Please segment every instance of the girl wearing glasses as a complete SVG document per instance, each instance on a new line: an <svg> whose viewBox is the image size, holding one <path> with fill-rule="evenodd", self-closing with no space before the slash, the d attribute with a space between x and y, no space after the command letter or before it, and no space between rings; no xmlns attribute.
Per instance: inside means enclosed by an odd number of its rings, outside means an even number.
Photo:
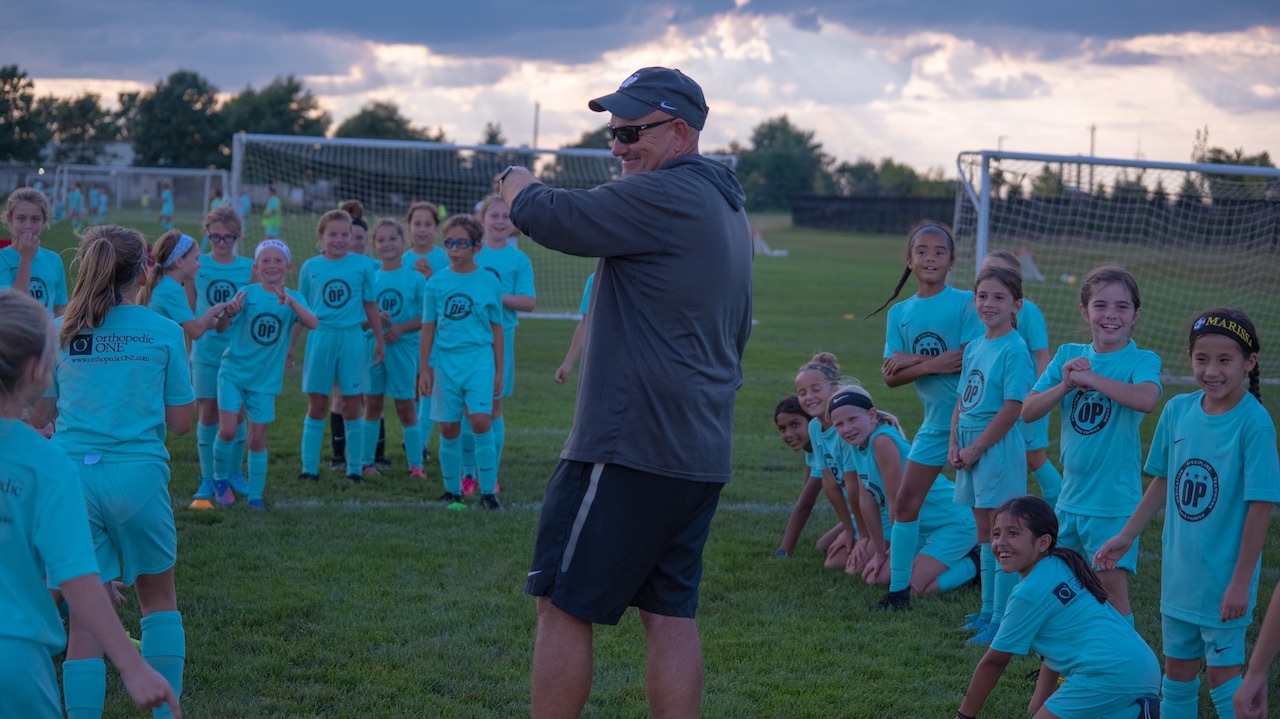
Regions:
<svg viewBox="0 0 1280 719"><path fill-rule="evenodd" d="M465 408L474 439L482 507L490 511L503 509L497 497L497 451L491 426L493 410L501 393L503 361L502 288L492 273L482 270L476 261L483 232L477 222L467 215L452 216L444 226L444 243L451 265L434 274L426 285L423 307L419 365L419 393L431 397L431 419L442 426L439 454L444 491L438 499L452 509L464 509L461 478L462 464L460 436Z"/></svg>
<svg viewBox="0 0 1280 719"><path fill-rule="evenodd" d="M238 254L238 243L242 236L242 222L240 216L226 202L209 212L204 221L205 234L210 243L211 251L201 256L194 280L195 312L202 315L217 305L231 301L237 293L252 281L253 261ZM230 342L230 335L213 332L204 334L192 344L192 361L193 381L197 399L198 417L196 431L201 480L190 509L212 509L215 495L213 488L213 443L218 432L217 377L224 353ZM240 469L244 455L246 426L242 418L239 424L232 450L230 482L232 490L243 494L247 493L247 485ZM218 498L225 501L234 499L224 492Z"/></svg>

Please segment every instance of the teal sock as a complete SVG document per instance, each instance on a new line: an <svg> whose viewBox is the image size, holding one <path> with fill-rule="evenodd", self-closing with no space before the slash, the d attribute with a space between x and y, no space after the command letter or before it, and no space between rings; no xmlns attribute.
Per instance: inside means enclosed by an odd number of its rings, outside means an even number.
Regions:
<svg viewBox="0 0 1280 719"><path fill-rule="evenodd" d="M244 420L238 424L236 436L233 441L230 457L229 476L237 474L241 472L244 465L247 434L247 424Z"/></svg>
<svg viewBox="0 0 1280 719"><path fill-rule="evenodd" d="M200 488L196 492L196 498L212 498L213 494L212 485L212 479L214 475L213 443L218 433L218 425L197 424L196 431L198 460L202 475Z"/></svg>
<svg viewBox="0 0 1280 719"><path fill-rule="evenodd" d="M262 499L266 481L268 462L268 452L264 450L260 452L250 451L248 455L248 481L249 485L248 494L249 499Z"/></svg>
<svg viewBox="0 0 1280 719"><path fill-rule="evenodd" d="M315 419L308 416L304 420L304 424L301 442L301 458L302 472L317 475L325 426L325 418Z"/></svg>
<svg viewBox="0 0 1280 719"><path fill-rule="evenodd" d="M478 480L481 494L494 494L497 482L497 455L494 440L494 431L474 434L475 453L477 465Z"/></svg>
<svg viewBox="0 0 1280 719"><path fill-rule="evenodd" d="M381 423L379 419L371 420L365 419L364 424L363 449L362 466L370 466L374 464L375 454Z"/></svg>
<svg viewBox="0 0 1280 719"><path fill-rule="evenodd" d="M1200 680L1198 676L1188 682L1180 682L1169 679L1167 675L1163 677L1162 688L1161 715L1166 719L1198 719L1198 703Z"/></svg>
<svg viewBox="0 0 1280 719"><path fill-rule="evenodd" d="M998 565L989 542L983 542L981 546L980 563L981 585L982 603L981 614L993 617L994 609L995 585L995 574L998 570Z"/></svg>
<svg viewBox="0 0 1280 719"><path fill-rule="evenodd" d="M1122 617L1131 628L1135 627L1135 622L1133 613L1131 613L1126 615L1122 615Z"/></svg>
<svg viewBox="0 0 1280 719"><path fill-rule="evenodd" d="M225 441L218 435L213 442L214 468L213 477L216 491L220 491L220 483L226 484L230 473L230 458L234 441Z"/></svg>
<svg viewBox="0 0 1280 719"><path fill-rule="evenodd" d="M1051 461L1046 461L1044 465L1032 473L1040 487L1042 496L1046 503L1052 508L1056 507L1056 502L1062 488L1062 478L1060 473Z"/></svg>
<svg viewBox="0 0 1280 719"><path fill-rule="evenodd" d="M1008 600L1014 588L1020 582L1020 575L1016 573L1006 573L997 565L994 580L995 590L992 613L993 621L998 622L1002 620Z"/></svg>
<svg viewBox="0 0 1280 719"><path fill-rule="evenodd" d="M461 494L461 466L462 458L460 438L448 439L441 434L439 446L439 459L444 487L446 492Z"/></svg>
<svg viewBox="0 0 1280 719"><path fill-rule="evenodd" d="M430 419L431 399L428 397L421 397L418 401L418 416L419 420L418 425L422 438L424 450L429 443L434 422Z"/></svg>
<svg viewBox="0 0 1280 719"><path fill-rule="evenodd" d="M967 556L962 558L942 572L937 579L939 591L943 592L951 590L964 584L972 579L976 575L977 569Z"/></svg>
<svg viewBox="0 0 1280 719"><path fill-rule="evenodd" d="M106 676L105 663L103 659L65 660L62 665L64 702L68 719L101 719L105 702Z"/></svg>
<svg viewBox="0 0 1280 719"><path fill-rule="evenodd" d="M915 552L919 537L919 521L908 522L900 520L894 523L891 529L890 560L891 574L889 591L901 591L909 588Z"/></svg>
<svg viewBox="0 0 1280 719"><path fill-rule="evenodd" d="M346 439L345 456L347 467L346 472L348 476L362 474L362 468L364 437L364 422L360 419L348 420L344 418L343 423Z"/></svg>
<svg viewBox="0 0 1280 719"><path fill-rule="evenodd" d="M1237 676L1216 687L1211 688L1209 692L1211 700L1217 712L1219 719L1235 719L1233 700L1234 695L1242 683L1242 676Z"/></svg>
<svg viewBox="0 0 1280 719"><path fill-rule="evenodd" d="M403 435L408 464L412 468L417 468L421 469L423 466L423 434L419 424L414 424L403 427Z"/></svg>
<svg viewBox="0 0 1280 719"><path fill-rule="evenodd" d="M491 430L494 437L495 450L496 454L495 467L500 467L503 450L505 443L505 423L503 415L492 419Z"/></svg>
<svg viewBox="0 0 1280 719"><path fill-rule="evenodd" d="M459 437L461 450L461 467L464 474L470 471L476 471L476 463L474 434L470 426L469 419L464 416L461 426L461 432Z"/></svg>
<svg viewBox="0 0 1280 719"><path fill-rule="evenodd" d="M180 699L182 688L185 657L185 636L180 611L163 611L150 614L141 619L142 639L142 656L147 663L169 682L173 690L174 695ZM172 717L171 709L166 705L153 710L153 718Z"/></svg>

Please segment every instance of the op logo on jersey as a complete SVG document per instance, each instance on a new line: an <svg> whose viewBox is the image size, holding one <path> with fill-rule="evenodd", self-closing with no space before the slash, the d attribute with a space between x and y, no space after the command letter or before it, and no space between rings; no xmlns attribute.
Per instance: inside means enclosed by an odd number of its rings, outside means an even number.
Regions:
<svg viewBox="0 0 1280 719"><path fill-rule="evenodd" d="M912 353L916 354L932 356L938 356L947 351L947 346L942 337L935 333L931 332L924 332L914 338L912 345Z"/></svg>
<svg viewBox="0 0 1280 719"><path fill-rule="evenodd" d="M391 316L394 317L400 312L404 304L403 296L398 290L392 289L385 289L377 296L377 304L379 309Z"/></svg>
<svg viewBox="0 0 1280 719"><path fill-rule="evenodd" d="M337 279L332 279L325 283L322 290L322 301L325 306L334 309L339 309L345 306L352 296L352 291L350 286L345 280Z"/></svg>
<svg viewBox="0 0 1280 719"><path fill-rule="evenodd" d="M206 289L206 300L210 306L225 302L230 301L237 291L237 287L233 282L223 279L211 281Z"/></svg>
<svg viewBox="0 0 1280 719"><path fill-rule="evenodd" d="M1112 413L1112 400L1097 390L1081 391L1076 393L1073 399L1070 414L1070 423L1074 431L1083 436L1092 435L1102 430L1107 424Z"/></svg>
<svg viewBox="0 0 1280 719"><path fill-rule="evenodd" d="M1078 591L1069 583L1065 581L1058 584L1052 591L1053 596L1065 606L1070 604L1078 595Z"/></svg>
<svg viewBox="0 0 1280 719"><path fill-rule="evenodd" d="M1183 463L1176 473L1173 486L1175 503L1182 519L1188 522L1197 522L1206 518L1213 511L1219 496L1219 477L1212 465L1202 459L1192 458Z"/></svg>
<svg viewBox="0 0 1280 719"><path fill-rule="evenodd" d="M447 297L443 304L443 316L448 319L456 321L464 319L471 315L473 307L473 300L468 295L461 293L456 293Z"/></svg>
<svg viewBox="0 0 1280 719"><path fill-rule="evenodd" d="M868 491L875 500L879 508L885 509L886 505L885 496L883 488L874 483L869 483L864 485Z"/></svg>
<svg viewBox="0 0 1280 719"><path fill-rule="evenodd" d="M969 411L976 407L979 403L983 395L985 386L985 377L980 370L972 369L966 377L964 386L961 393L961 411Z"/></svg>
<svg viewBox="0 0 1280 719"><path fill-rule="evenodd" d="M47 285L43 279L34 276L30 278L29 291L31 297L47 307L47 299L49 296Z"/></svg>
<svg viewBox="0 0 1280 719"><path fill-rule="evenodd" d="M250 331L252 339L260 345L267 346L275 344L283 334L283 322L278 316L268 313L262 313L253 317L250 323Z"/></svg>

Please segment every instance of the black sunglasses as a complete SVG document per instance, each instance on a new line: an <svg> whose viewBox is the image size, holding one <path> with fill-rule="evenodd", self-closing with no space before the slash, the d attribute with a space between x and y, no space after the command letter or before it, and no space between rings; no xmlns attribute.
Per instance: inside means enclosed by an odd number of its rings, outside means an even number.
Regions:
<svg viewBox="0 0 1280 719"><path fill-rule="evenodd" d="M638 142L640 131L672 122L679 118L671 118L641 125L634 125L614 127L607 127L606 131L611 140L617 140L624 144L629 145Z"/></svg>

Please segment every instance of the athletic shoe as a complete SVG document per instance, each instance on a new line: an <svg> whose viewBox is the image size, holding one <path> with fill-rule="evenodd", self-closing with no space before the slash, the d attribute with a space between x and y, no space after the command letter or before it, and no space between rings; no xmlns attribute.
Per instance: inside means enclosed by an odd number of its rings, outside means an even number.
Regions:
<svg viewBox="0 0 1280 719"><path fill-rule="evenodd" d="M317 474L312 473L303 471L297 475L297 480L302 481L318 481L319 478Z"/></svg>
<svg viewBox="0 0 1280 719"><path fill-rule="evenodd" d="M363 476L368 477L380 477L381 473L378 468L374 465L365 465L362 470Z"/></svg>
<svg viewBox="0 0 1280 719"><path fill-rule="evenodd" d="M236 499L234 494L231 489L228 481L214 481L214 488L216 503L221 507L230 507L236 505Z"/></svg>
<svg viewBox="0 0 1280 719"><path fill-rule="evenodd" d="M347 478L352 484L359 485L364 485L364 480L362 474L358 473L347 473Z"/></svg>
<svg viewBox="0 0 1280 719"><path fill-rule="evenodd" d="M249 491L249 487L247 479L244 473L240 472L234 472L228 477L231 489L238 495L247 495Z"/></svg>
<svg viewBox="0 0 1280 719"><path fill-rule="evenodd" d="M462 495L446 491L435 500L445 504L462 503L464 499Z"/></svg>
<svg viewBox="0 0 1280 719"><path fill-rule="evenodd" d="M345 470L346 466L345 460L341 458L336 457L332 458L329 465L331 470Z"/></svg>
<svg viewBox="0 0 1280 719"><path fill-rule="evenodd" d="M411 467L409 471L409 478L414 479L426 480L427 476L423 468L419 467Z"/></svg>
<svg viewBox="0 0 1280 719"><path fill-rule="evenodd" d="M495 494L481 494L481 505L483 509L493 511L501 511L504 509L498 498Z"/></svg>
<svg viewBox="0 0 1280 719"><path fill-rule="evenodd" d="M264 511L265 509L264 503L262 499L259 498L255 499L248 499L247 506L251 509L259 511Z"/></svg>
<svg viewBox="0 0 1280 719"><path fill-rule="evenodd" d="M211 510L215 508L213 503L209 499L199 498L193 501L188 507L189 509L198 510Z"/></svg>
<svg viewBox="0 0 1280 719"><path fill-rule="evenodd" d="M966 644L970 646L989 646L991 642L995 637L998 632L1000 625L998 621L992 620L980 631L974 636L967 640Z"/></svg>
<svg viewBox="0 0 1280 719"><path fill-rule="evenodd" d="M384 456L380 457L375 457L374 465L379 468L388 468L392 466L392 462Z"/></svg>
<svg viewBox="0 0 1280 719"><path fill-rule="evenodd" d="M474 479L469 473L463 477L462 486L463 495L468 496L473 496L478 491L479 485L476 479Z"/></svg>
<svg viewBox="0 0 1280 719"><path fill-rule="evenodd" d="M910 588L896 591L888 591L879 601L874 608L879 611L897 611L906 610L911 608L910 594Z"/></svg>
<svg viewBox="0 0 1280 719"><path fill-rule="evenodd" d="M982 613L972 613L965 616L965 624L956 630L958 632L975 634L982 631L991 622L991 615Z"/></svg>

